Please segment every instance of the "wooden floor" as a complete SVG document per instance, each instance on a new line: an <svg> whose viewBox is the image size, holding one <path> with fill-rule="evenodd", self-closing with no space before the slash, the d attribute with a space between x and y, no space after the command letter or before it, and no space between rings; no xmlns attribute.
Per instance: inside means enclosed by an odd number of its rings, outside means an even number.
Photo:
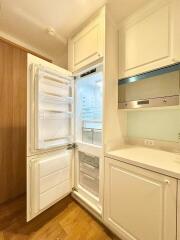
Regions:
<svg viewBox="0 0 180 240"><path fill-rule="evenodd" d="M83 208L76 202L70 197L68 197L57 204L44 213L39 216L35 219L28 223L26 223L25 218L25 197L21 197L17 199L6 204L0 205L0 240L54 240L109 240L114 239L112 235Z"/></svg>

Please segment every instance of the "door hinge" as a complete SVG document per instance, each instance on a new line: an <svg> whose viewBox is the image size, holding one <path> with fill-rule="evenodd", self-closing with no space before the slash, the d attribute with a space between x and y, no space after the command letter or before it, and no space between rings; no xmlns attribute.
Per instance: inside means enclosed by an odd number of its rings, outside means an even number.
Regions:
<svg viewBox="0 0 180 240"><path fill-rule="evenodd" d="M78 190L75 186L74 188L73 186L72 191L74 191L78 192Z"/></svg>
<svg viewBox="0 0 180 240"><path fill-rule="evenodd" d="M71 144L70 143L67 147L67 150L69 150L77 148L77 144L75 143Z"/></svg>

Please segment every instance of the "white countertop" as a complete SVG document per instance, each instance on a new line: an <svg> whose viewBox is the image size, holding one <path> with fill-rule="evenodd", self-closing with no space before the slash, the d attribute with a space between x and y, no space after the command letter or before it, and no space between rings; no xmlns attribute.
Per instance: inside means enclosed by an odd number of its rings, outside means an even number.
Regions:
<svg viewBox="0 0 180 240"><path fill-rule="evenodd" d="M173 153L154 149L136 146L126 146L121 149L117 150L111 151L105 154L106 157L108 157L137 166L153 171L170 176L176 178L180 179L180 154Z"/></svg>

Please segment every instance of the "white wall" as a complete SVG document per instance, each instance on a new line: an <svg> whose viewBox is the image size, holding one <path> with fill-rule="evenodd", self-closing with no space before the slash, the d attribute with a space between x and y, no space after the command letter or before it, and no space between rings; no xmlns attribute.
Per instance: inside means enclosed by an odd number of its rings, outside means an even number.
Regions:
<svg viewBox="0 0 180 240"><path fill-rule="evenodd" d="M159 110L149 110L131 111L127 113L127 137L134 138L146 138L165 141L172 141L177 142L179 141L178 136L180 132L180 109L164 109L166 108Z"/></svg>
<svg viewBox="0 0 180 240"><path fill-rule="evenodd" d="M4 38L12 42L21 46L37 53L53 61L53 63L63 68L67 69L68 61L68 56L67 58L68 52L67 47L64 52L64 53L57 57L52 56L47 53L48 52L44 52L33 46L22 41L21 40L14 37L1 31L0 32L0 37Z"/></svg>

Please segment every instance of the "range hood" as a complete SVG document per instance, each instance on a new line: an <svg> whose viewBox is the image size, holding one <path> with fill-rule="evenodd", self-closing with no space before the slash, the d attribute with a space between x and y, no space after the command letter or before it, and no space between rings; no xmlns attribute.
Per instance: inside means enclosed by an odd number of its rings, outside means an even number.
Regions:
<svg viewBox="0 0 180 240"><path fill-rule="evenodd" d="M170 106L174 106L179 105L180 101L180 64L176 64L167 67L150 72L135 76L118 80L118 103L119 109L129 109L140 108L155 107Z"/></svg>

